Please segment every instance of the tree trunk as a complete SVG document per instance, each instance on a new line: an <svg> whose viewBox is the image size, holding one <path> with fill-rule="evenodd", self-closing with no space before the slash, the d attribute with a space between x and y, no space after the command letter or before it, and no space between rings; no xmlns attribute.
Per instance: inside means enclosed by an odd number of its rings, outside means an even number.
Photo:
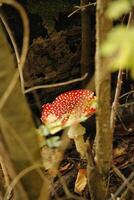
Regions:
<svg viewBox="0 0 134 200"><path fill-rule="evenodd" d="M111 110L110 101L110 95L111 91L110 89L111 81L110 72L108 72L107 67L106 61L101 55L100 50L102 42L106 39L107 34L110 30L112 26L112 22L108 20L105 15L105 10L110 0L98 0L97 2L96 19L96 55L95 59L96 63L95 80L96 88L96 93L98 102L98 106L96 115L96 140L95 138L96 145L95 149L96 157L96 171L94 170L92 174L92 179L90 176L89 179L89 184L91 199L94 200L102 200L106 199L107 185L106 178L108 174L111 165L112 155L112 134L110 128L110 114Z"/></svg>
<svg viewBox="0 0 134 200"><path fill-rule="evenodd" d="M105 10L110 1L111 0L98 0L97 3L96 24L96 72L95 76L96 86L96 92L98 101L97 118L96 122L97 122L96 146L96 151L97 165L101 174L107 174L111 165L112 151L112 136L110 128L110 120L111 104L110 106L111 98L111 75L109 71L107 69L108 65L107 67L106 59L101 56L100 50L102 42L106 39L107 34L110 30L112 27L112 22L105 17Z"/></svg>
<svg viewBox="0 0 134 200"><path fill-rule="evenodd" d="M84 8L86 9L81 10L81 75L83 75L87 72L89 73L89 77L91 77L91 68L90 64L91 46L91 42L90 38L92 37L88 37L91 35L90 27L91 29L91 23L89 15L89 7ZM81 6L87 5L89 2L89 0L81 0L80 3ZM86 82L85 80L83 83L83 88Z"/></svg>

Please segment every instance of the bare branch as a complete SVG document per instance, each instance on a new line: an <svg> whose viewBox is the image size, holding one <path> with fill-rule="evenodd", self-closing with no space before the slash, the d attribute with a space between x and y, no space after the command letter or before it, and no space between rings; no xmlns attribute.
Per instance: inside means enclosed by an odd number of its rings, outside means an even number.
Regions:
<svg viewBox="0 0 134 200"><path fill-rule="evenodd" d="M130 91L120 96L119 99L120 99L124 97L129 95L134 94L134 91Z"/></svg>
<svg viewBox="0 0 134 200"><path fill-rule="evenodd" d="M112 106L110 121L110 125L112 133L114 133L115 125L116 117L118 109L119 103L119 99L121 91L122 84L123 80L122 82L123 77L123 73L124 73L121 67L120 67L118 75L116 88L114 100ZM131 18L132 13L130 12L128 21L127 26L128 29L130 24Z"/></svg>
<svg viewBox="0 0 134 200"><path fill-rule="evenodd" d="M4 16L2 16L4 15L0 13L0 17L2 22L3 23L6 30L12 43L14 50L18 66L19 73L21 84L22 93L24 90L24 80L22 70L20 65L20 61L18 48L13 35L11 30Z"/></svg>
<svg viewBox="0 0 134 200"><path fill-rule="evenodd" d="M75 14L76 13L80 11L82 11L91 6L95 6L97 4L95 3L90 3L86 5L74 6L74 8L78 8L77 9L73 11L73 12L68 15L68 18Z"/></svg>
<svg viewBox="0 0 134 200"><path fill-rule="evenodd" d="M126 181L123 182L123 183L118 189L115 193L114 195L115 199L117 197L119 197L119 196L125 188L127 186L128 182L131 182L134 178L134 172L132 172L129 176ZM113 198L109 198L108 200L113 200Z"/></svg>
<svg viewBox="0 0 134 200"><path fill-rule="evenodd" d="M130 103L126 103L119 105L120 109L122 107L127 107L133 105L134 105L134 102L128 102Z"/></svg>
<svg viewBox="0 0 134 200"><path fill-rule="evenodd" d="M24 9L17 1L13 0L0 0L0 3L4 3L12 6L16 9L17 9L20 14L21 18L22 18L23 26L23 41L21 54L20 59L19 65L22 72L24 65L25 61L28 50L29 36L29 23L28 18ZM8 87L3 95L0 100L0 111L4 105L6 101L10 95L16 84L19 77L19 73L17 69ZM24 84L22 81L23 87L23 91L24 89Z"/></svg>
<svg viewBox="0 0 134 200"><path fill-rule="evenodd" d="M124 182L126 182L128 188L132 190L133 193L134 189L134 188L127 179L115 165L113 165L112 168L114 172L115 172L117 176L121 178Z"/></svg>
<svg viewBox="0 0 134 200"><path fill-rule="evenodd" d="M42 166L43 168L43 164L38 163L34 163L34 164L26 168L19 173L16 177L16 178L13 179L13 180L7 189L7 191L6 192L3 200L5 200L9 199L10 195L14 188L20 180L20 179L26 175L28 173L34 170L37 170L41 168Z"/></svg>
<svg viewBox="0 0 134 200"><path fill-rule="evenodd" d="M71 84L74 83L82 81L86 79L88 75L88 73L84 73L86 74L80 78L78 78L68 81L59 83L51 84L43 85L35 86L25 90L24 92L25 94L30 92L34 90L48 88L58 87Z"/></svg>

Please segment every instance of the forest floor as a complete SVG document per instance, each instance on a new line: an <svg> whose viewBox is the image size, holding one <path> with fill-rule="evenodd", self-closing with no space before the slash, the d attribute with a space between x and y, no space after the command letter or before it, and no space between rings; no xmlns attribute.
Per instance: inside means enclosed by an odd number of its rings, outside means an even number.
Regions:
<svg viewBox="0 0 134 200"><path fill-rule="evenodd" d="M79 60L80 52L79 41L78 39L80 34L79 29L75 29L68 32L63 31L58 33L54 33L51 39L44 40L41 38L35 40L30 49L27 61L27 65L25 73L26 85L28 87L34 86L40 84L50 84L64 81L72 79L78 77L80 74L80 65ZM129 176L134 170L134 106L133 102L134 98L133 83L131 80L131 78L126 75L124 79L123 87L120 99L121 106L119 105L113 144L113 166L110 172L108 179L110 186L110 192L113 193L117 192L118 196L118 191L123 184ZM78 154L75 150L73 143L65 152L64 157L59 167L59 171L65 182L67 187L70 192L74 193L75 184L78 172L81 165L81 161ZM41 111L40 109L42 104L52 101L57 95L65 91L76 89L80 89L80 84L73 84L57 88L53 88L41 90L37 91L38 100L39 104L37 104L37 98L31 98L31 95L27 95L30 105L33 111L33 114L38 122L39 120ZM66 199L65 189L61 180L61 179L56 176L53 180L53 186L50 199L55 199L59 198ZM87 131L88 135L91 139L91 144L95 135L95 118L94 118L89 121L89 125L86 124ZM87 185L84 190L78 195L81 197L85 197L85 199L90 199ZM114 94L116 83L116 74L114 74L112 81L112 94ZM119 196L124 190L125 192L126 187L123 186L119 192ZM134 195L130 198L134 200Z"/></svg>
<svg viewBox="0 0 134 200"><path fill-rule="evenodd" d="M117 192L117 196L119 196L125 191L126 187L121 188L120 187L123 185L124 181L128 180L129 182L128 178L130 175L134 170L134 124L133 120L134 115L129 115L124 126L123 122L119 123L118 121L116 128L113 144L114 148L113 149L113 166L111 169L108 179L110 186L110 193L114 193L113 194ZM78 172L82 162L80 159L78 154L75 149L74 145L73 145L65 152L64 157L59 168L59 171L65 182L70 192L74 193L75 184ZM52 192L51 190L51 198L49 199L57 199L58 196L62 199L66 199L66 195L64 189L63 184L60 179L56 176L54 180ZM80 197L84 197L86 199L90 199L87 185L84 190L79 194ZM130 200L134 200L134 195L132 195L130 199ZM119 187L121 190L122 191L119 191Z"/></svg>

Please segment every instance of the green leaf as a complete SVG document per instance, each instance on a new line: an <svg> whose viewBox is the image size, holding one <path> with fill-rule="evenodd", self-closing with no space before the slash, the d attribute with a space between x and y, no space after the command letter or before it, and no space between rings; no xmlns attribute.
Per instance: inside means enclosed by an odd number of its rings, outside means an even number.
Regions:
<svg viewBox="0 0 134 200"><path fill-rule="evenodd" d="M114 1L110 3L108 8L106 12L107 17L109 17L111 19L116 19L120 17L124 14L128 13L130 11L131 7L131 1L129 0L118 0Z"/></svg>
<svg viewBox="0 0 134 200"><path fill-rule="evenodd" d="M132 77L134 78L134 58L133 54L134 50L134 27L130 27L128 30L125 26L119 26L114 28L113 28L111 32L108 35L106 40L103 44L101 50L102 55L108 59L108 63L112 71L115 71L119 69L120 68L126 69L130 69Z"/></svg>

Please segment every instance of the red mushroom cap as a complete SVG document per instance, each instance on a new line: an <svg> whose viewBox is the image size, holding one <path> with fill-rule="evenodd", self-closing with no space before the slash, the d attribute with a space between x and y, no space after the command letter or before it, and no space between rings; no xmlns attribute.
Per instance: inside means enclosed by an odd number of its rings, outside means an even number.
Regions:
<svg viewBox="0 0 134 200"><path fill-rule="evenodd" d="M62 94L57 97L56 98L52 103L48 103L42 106L43 110L41 119L43 123L47 126L51 134L52 133L53 134L64 128L68 126L70 126L75 123L78 123L84 121L88 118L95 113L96 109L96 97L94 96L94 92L85 89L82 89L78 90L73 90Z"/></svg>

